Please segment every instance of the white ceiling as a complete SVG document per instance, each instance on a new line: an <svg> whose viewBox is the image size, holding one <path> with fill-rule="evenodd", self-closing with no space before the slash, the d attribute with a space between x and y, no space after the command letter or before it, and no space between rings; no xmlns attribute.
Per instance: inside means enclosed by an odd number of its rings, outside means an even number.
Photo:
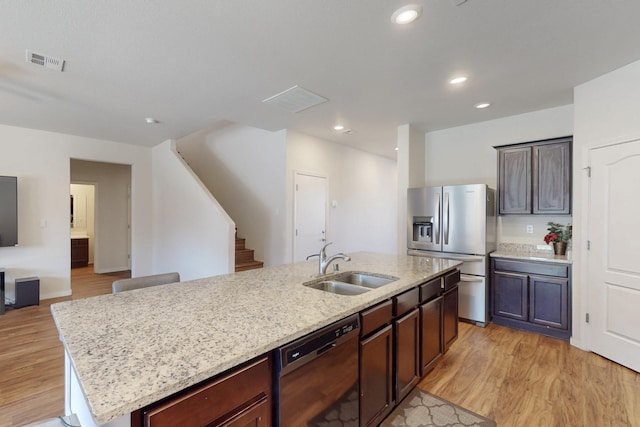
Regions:
<svg viewBox="0 0 640 427"><path fill-rule="evenodd" d="M572 87L640 59L640 0L469 0L458 7L453 0L136 0L3 0L0 4L0 123L150 146L171 138L179 138L226 120L270 130L288 128L393 158L398 125L409 123L429 131L572 103ZM326 98L330 101L295 114L284 111L261 101L297 84ZM389 21L394 10L412 1L423 6L422 18L408 26L396 26ZM25 61L26 48L66 60L63 73L40 68ZM451 87L446 80L458 74L468 75L469 80L463 87ZM354 132L344 135L331 129L338 121ZM485 100L493 103L489 109L477 110L472 105ZM148 126L144 117L155 117L160 123Z"/></svg>

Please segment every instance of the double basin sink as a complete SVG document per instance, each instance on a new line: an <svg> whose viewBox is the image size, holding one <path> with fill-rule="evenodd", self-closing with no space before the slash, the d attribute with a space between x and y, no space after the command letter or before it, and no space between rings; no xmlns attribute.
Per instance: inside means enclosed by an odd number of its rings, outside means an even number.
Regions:
<svg viewBox="0 0 640 427"><path fill-rule="evenodd" d="M341 295L358 295L380 287L400 279L393 276L362 272L345 272L326 277L321 278L302 284L305 286L323 291Z"/></svg>

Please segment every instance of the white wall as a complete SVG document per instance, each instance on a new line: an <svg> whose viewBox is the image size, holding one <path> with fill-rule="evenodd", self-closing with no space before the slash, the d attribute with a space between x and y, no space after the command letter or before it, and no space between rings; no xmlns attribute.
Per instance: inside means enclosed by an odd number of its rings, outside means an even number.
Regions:
<svg viewBox="0 0 640 427"><path fill-rule="evenodd" d="M286 243L285 218L285 197L286 131L271 132L255 128L238 125L230 122L222 122L214 127L183 138L176 142L178 150L198 176L224 208L235 223L238 229L238 237L245 237L247 247L255 251L255 259L263 261L267 265L278 265L288 261L284 256Z"/></svg>
<svg viewBox="0 0 640 427"><path fill-rule="evenodd" d="M601 146L640 138L640 60L579 86L574 89L575 113L574 156L574 205L573 293L573 333L572 344L583 346L582 326L587 308L586 283L587 271L587 254L585 249L588 236L588 183L584 167L588 165L588 148Z"/></svg>
<svg viewBox="0 0 640 427"><path fill-rule="evenodd" d="M153 215L148 218L153 224L153 273L177 271L180 275L182 281L234 272L234 223L209 192L200 180L185 163L175 149L175 141L168 140L152 149L153 169Z"/></svg>
<svg viewBox="0 0 640 427"><path fill-rule="evenodd" d="M287 229L287 262L292 261L294 194L294 175L297 171L328 177L330 206L328 211L327 240L334 243L331 247L330 253L364 251L396 253L397 235L397 164L393 160L316 138L298 132L287 130L286 205ZM330 207L333 200L338 204L336 208Z"/></svg>
<svg viewBox="0 0 640 427"><path fill-rule="evenodd" d="M129 240L128 236L129 226L129 188L131 184L131 166L127 165L71 159L71 182L77 182L94 183L96 192L95 205L95 245L94 270L99 273L129 270ZM71 229L72 235L76 229ZM91 241L93 236L89 236Z"/></svg>
<svg viewBox="0 0 640 427"><path fill-rule="evenodd" d="M407 228L408 224L407 211L407 192L408 188L425 186L425 161L426 155L425 148L425 136L414 127L408 124L398 126L397 149L397 195L398 199L397 208L397 249L398 253L405 253L407 246Z"/></svg>
<svg viewBox="0 0 640 427"><path fill-rule="evenodd" d="M426 133L425 138L426 149L425 162L425 182L429 185L484 183L496 190L497 172L497 153L493 146L510 144L573 135L573 106L569 105L484 122ZM528 215L520 216L513 215L498 217L498 241L510 243L544 244L543 237L546 233L546 225L549 220L565 224L571 222L571 216L536 216ZM526 225L534 225L534 234L526 234Z"/></svg>
<svg viewBox="0 0 640 427"><path fill-rule="evenodd" d="M41 283L41 299L70 295L70 248L69 205L70 159L75 158L133 165L132 188L133 194L132 213L135 226L132 232L133 272L146 272L151 270L151 254L152 250L151 233L151 152L148 148L75 136L0 125L0 174L18 177L19 247L0 248L0 265L6 268L9 295L13 292L13 280L20 277L39 276Z"/></svg>

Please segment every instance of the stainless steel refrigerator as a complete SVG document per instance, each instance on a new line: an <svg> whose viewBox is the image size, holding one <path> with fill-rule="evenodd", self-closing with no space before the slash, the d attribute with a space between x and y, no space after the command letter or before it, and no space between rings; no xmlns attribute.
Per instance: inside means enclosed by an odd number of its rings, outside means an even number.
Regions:
<svg viewBox="0 0 640 427"><path fill-rule="evenodd" d="M408 190L407 228L408 254L416 256L438 257L461 260L461 281L459 285L459 318L485 327L489 320L489 265L488 254L496 249L496 220L495 191L483 184L412 188Z"/></svg>

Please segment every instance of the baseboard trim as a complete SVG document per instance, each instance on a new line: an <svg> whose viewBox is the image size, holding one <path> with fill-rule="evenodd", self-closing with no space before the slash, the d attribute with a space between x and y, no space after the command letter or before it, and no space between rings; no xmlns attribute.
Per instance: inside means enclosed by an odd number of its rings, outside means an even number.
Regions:
<svg viewBox="0 0 640 427"><path fill-rule="evenodd" d="M96 269L94 270L96 274L102 274L118 272L127 271L131 269L127 266L128 267L119 267L103 269Z"/></svg>
<svg viewBox="0 0 640 427"><path fill-rule="evenodd" d="M42 300L58 298L62 297L71 296L72 294L71 289L66 291L65 291L41 293L40 298L41 302Z"/></svg>

